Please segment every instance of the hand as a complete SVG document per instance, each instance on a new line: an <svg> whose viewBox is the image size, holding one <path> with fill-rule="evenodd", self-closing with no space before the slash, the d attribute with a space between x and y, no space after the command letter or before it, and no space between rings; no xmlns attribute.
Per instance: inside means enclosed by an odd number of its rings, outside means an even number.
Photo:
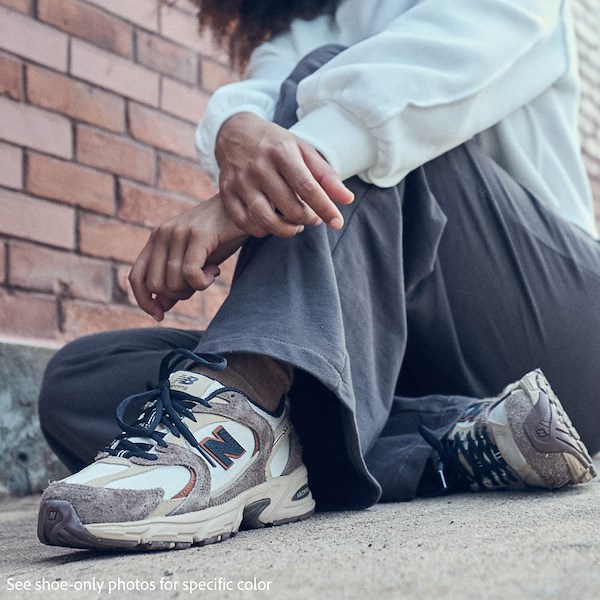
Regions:
<svg viewBox="0 0 600 600"><path fill-rule="evenodd" d="M218 195L201 203L164 223L154 231L132 267L129 278L136 301L143 310L158 321L162 320L166 312L179 301L191 297L195 292L209 287L220 273L218 265L230 256L240 247L248 236L236 227L227 214Z"/></svg>
<svg viewBox="0 0 600 600"><path fill-rule="evenodd" d="M348 204L354 199L353 193L345 187L338 175L314 147L298 138L285 129L250 113L238 113L229 118L222 126L218 134L215 155L220 168L220 196L227 211L236 226L250 235L262 237L270 233L282 237L290 237L302 230L304 225L316 225L323 221L336 230L343 226L343 218L335 203Z"/></svg>

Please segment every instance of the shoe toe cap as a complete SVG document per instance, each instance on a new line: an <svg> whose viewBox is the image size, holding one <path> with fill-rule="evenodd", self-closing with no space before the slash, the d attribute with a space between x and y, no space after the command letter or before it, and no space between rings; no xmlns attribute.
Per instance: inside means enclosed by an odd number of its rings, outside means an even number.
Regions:
<svg viewBox="0 0 600 600"><path fill-rule="evenodd" d="M163 490L159 488L140 490L114 489L66 483L58 481L51 484L45 491L41 499L42 503L47 500L61 500L68 501L73 507L83 524L100 523L124 522L140 520L146 518L161 503L163 496Z"/></svg>

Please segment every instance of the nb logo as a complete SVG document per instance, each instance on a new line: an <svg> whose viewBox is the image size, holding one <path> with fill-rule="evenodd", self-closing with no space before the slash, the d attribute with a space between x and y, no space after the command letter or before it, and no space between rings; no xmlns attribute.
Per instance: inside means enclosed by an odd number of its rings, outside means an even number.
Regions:
<svg viewBox="0 0 600 600"><path fill-rule="evenodd" d="M199 379L200 378L189 375L180 375L174 379L172 383L173 384L177 384L189 386L199 380Z"/></svg>
<svg viewBox="0 0 600 600"><path fill-rule="evenodd" d="M246 451L231 435L222 425L213 430L212 437L205 437L199 444L212 458L226 470L230 468L233 464L233 459L237 459L244 455Z"/></svg>

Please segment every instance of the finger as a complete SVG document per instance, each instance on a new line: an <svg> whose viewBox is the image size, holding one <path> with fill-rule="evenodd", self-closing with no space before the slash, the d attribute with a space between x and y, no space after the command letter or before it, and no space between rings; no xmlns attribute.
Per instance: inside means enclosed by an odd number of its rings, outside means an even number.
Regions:
<svg viewBox="0 0 600 600"><path fill-rule="evenodd" d="M337 173L318 151L310 146L301 143L300 146L305 163L326 194L336 203L345 204L350 204L354 199L354 193L348 188L345 185Z"/></svg>
<svg viewBox="0 0 600 600"><path fill-rule="evenodd" d="M214 265L206 265L206 261L208 253L204 243L197 239L191 234L182 265L182 273L188 285L195 290L200 291L204 290L212 284L216 276L214 269Z"/></svg>
<svg viewBox="0 0 600 600"><path fill-rule="evenodd" d="M180 300L187 299L193 291L186 283L182 274L183 284L181 289L174 290L170 289L167 283L168 262L171 246L174 242L173 228L167 227L161 227L152 234L153 240L153 245L152 252L147 263L146 282L146 286L149 291L155 295L176 300ZM180 270L180 266L176 266Z"/></svg>
<svg viewBox="0 0 600 600"><path fill-rule="evenodd" d="M279 163L278 167L283 176L290 187L326 224L335 229L340 229L343 225L343 218L339 210L334 203L325 192L306 164L303 156L298 149L297 161L289 158ZM322 172L325 167L321 167Z"/></svg>
<svg viewBox="0 0 600 600"><path fill-rule="evenodd" d="M149 256L146 275L146 285L149 291L154 294L169 297L169 292L166 286L166 268L171 240L171 227L161 226L153 232L151 238L153 242L151 255Z"/></svg>
<svg viewBox="0 0 600 600"><path fill-rule="evenodd" d="M166 264L165 282L166 286L170 292L181 293L194 293L190 289L182 274L182 265L188 241L188 231L187 227L185 230L177 228L173 231L168 249L168 258Z"/></svg>
<svg viewBox="0 0 600 600"><path fill-rule="evenodd" d="M215 278L216 278L220 275L221 271L219 267L215 264L207 263L203 269L203 270L206 274Z"/></svg>
<svg viewBox="0 0 600 600"><path fill-rule="evenodd" d="M269 232L258 225L252 217L242 199L230 194L228 196L228 202L225 206L230 217L236 226L249 235L260 238L266 236Z"/></svg>
<svg viewBox="0 0 600 600"><path fill-rule="evenodd" d="M152 295L146 284L146 275L148 266L148 262L152 251L152 240L149 240L136 260L129 274L129 281L136 301L141 309L158 321L162 320L164 316L164 310L160 303Z"/></svg>
<svg viewBox="0 0 600 600"><path fill-rule="evenodd" d="M280 212L287 222L297 225L319 225L322 221L319 216L302 200L298 196L290 187L282 175L278 174L271 174L262 181L262 190L272 205Z"/></svg>
<svg viewBox="0 0 600 600"><path fill-rule="evenodd" d="M292 237L301 231L304 227L289 223L279 215L276 212L273 206L263 193L255 191L247 196L242 193L240 194L253 220L261 227L272 234L281 237Z"/></svg>
<svg viewBox="0 0 600 600"><path fill-rule="evenodd" d="M155 298L156 300L160 305L164 313L168 312L178 301L173 299L165 298L161 296L156 296Z"/></svg>

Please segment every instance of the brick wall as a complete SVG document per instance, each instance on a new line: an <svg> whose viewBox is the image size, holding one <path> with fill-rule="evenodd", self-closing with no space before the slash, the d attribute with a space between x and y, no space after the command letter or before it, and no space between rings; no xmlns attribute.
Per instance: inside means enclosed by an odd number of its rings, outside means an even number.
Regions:
<svg viewBox="0 0 600 600"><path fill-rule="evenodd" d="M0 0L0 335L62 342L83 334L109 328L153 325L153 321L134 306L126 280L128 269L154 226L196 202L207 198L215 191L196 163L193 142L194 127L211 92L230 78L223 56L208 39L198 36L195 18L185 0L162 4L157 0ZM600 199L600 51L599 47L600 9L596 0L576 0L585 84L581 124L584 153L595 187L596 199ZM183 327L203 327L224 299L234 262L229 260L220 282L176 308L165 324Z"/></svg>
<svg viewBox="0 0 600 600"><path fill-rule="evenodd" d="M0 0L0 335L61 341L106 328L153 325L153 321L135 308L127 282L128 270L154 226L215 192L207 176L196 166L193 131L211 93L230 77L222 56L206 38L199 37L192 7L182 0L167 5L155 0ZM230 260L219 282L206 293L178 305L164 325L187 327L205 326L224 297L233 265Z"/></svg>

